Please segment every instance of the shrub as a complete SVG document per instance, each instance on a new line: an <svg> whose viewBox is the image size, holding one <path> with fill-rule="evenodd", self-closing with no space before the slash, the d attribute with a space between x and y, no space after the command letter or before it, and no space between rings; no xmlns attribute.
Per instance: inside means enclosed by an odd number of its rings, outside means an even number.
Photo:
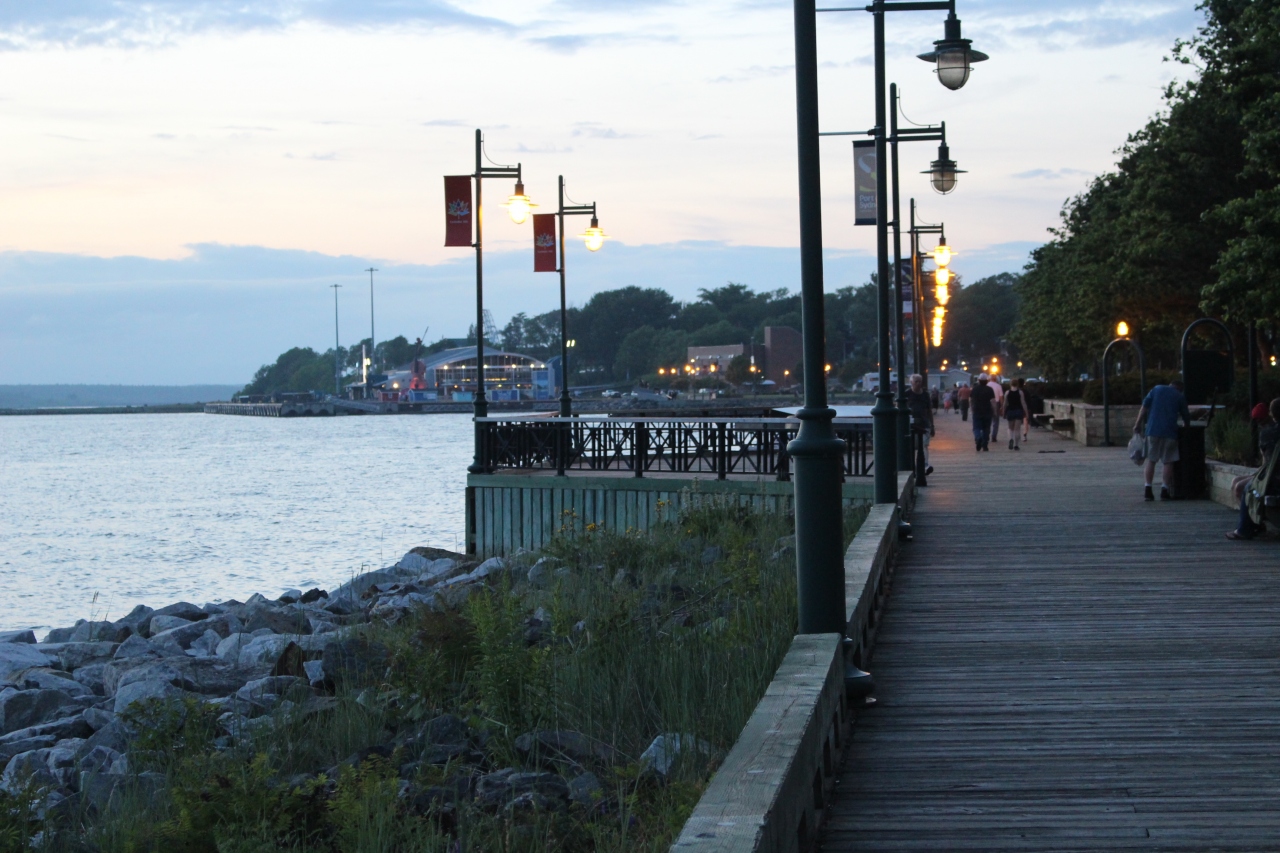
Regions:
<svg viewBox="0 0 1280 853"><path fill-rule="evenodd" d="M1246 465L1254 465L1254 441L1249 419L1233 411L1225 410L1217 412L1207 428L1206 440L1208 445L1207 450L1209 456L1227 464Z"/></svg>

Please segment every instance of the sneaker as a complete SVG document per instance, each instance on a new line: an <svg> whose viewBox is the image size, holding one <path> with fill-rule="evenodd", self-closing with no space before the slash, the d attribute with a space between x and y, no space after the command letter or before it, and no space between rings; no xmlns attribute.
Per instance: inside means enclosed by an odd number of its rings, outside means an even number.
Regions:
<svg viewBox="0 0 1280 853"><path fill-rule="evenodd" d="M926 476L927 476L932 474L934 470L933 466L927 466L925 470L925 472Z"/></svg>
<svg viewBox="0 0 1280 853"><path fill-rule="evenodd" d="M1010 450L1014 449L1014 443L1012 438L1011 437L1008 441L1008 447Z"/></svg>
<svg viewBox="0 0 1280 853"><path fill-rule="evenodd" d="M1020 451L1020 446L1015 446L1014 445L1013 450L1018 451Z"/></svg>
<svg viewBox="0 0 1280 853"><path fill-rule="evenodd" d="M1160 494L1160 501L1169 501L1174 499L1171 494L1166 487L1162 487Z"/></svg>
<svg viewBox="0 0 1280 853"><path fill-rule="evenodd" d="M1154 501L1154 496L1152 486L1147 485L1144 489L1144 501Z"/></svg>

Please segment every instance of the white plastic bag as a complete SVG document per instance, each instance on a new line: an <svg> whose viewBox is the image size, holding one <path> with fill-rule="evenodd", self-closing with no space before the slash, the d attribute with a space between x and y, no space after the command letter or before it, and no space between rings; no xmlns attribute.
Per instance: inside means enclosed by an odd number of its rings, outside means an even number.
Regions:
<svg viewBox="0 0 1280 853"><path fill-rule="evenodd" d="M1146 456L1145 441L1141 435L1135 433L1132 437L1128 445L1128 454L1130 459L1137 465L1142 465L1145 461Z"/></svg>

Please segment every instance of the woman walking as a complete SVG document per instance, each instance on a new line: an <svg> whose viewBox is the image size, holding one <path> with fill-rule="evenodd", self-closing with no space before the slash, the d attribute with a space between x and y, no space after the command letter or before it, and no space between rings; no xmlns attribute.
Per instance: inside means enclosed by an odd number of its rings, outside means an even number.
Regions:
<svg viewBox="0 0 1280 853"><path fill-rule="evenodd" d="M1021 378L1011 381L1011 387L1005 394L1001 402L1002 415L1008 422L1009 439L1007 447L1011 450L1019 450L1022 436L1022 428L1026 420L1028 407L1025 401L1025 392Z"/></svg>
<svg viewBox="0 0 1280 853"><path fill-rule="evenodd" d="M905 394L907 407L911 414L913 434L922 436L926 476L933 473L933 469L929 462L929 443L935 432L932 403L932 396L924 388L924 380L922 374L911 374L909 381L909 387Z"/></svg>

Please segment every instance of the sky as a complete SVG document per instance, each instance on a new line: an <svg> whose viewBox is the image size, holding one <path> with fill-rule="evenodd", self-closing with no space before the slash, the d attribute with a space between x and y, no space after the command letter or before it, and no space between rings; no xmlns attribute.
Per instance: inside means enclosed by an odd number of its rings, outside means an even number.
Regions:
<svg viewBox="0 0 1280 853"><path fill-rule="evenodd" d="M444 247L443 176L474 170L474 130L482 127L492 162L522 165L527 190L542 211L554 210L558 174L576 203L596 202L610 242L594 255L572 240L566 267L571 305L599 291L632 284L663 287L682 300L731 280L766 289L799 287L792 12L785 0L471 0L148 0L0 1L0 383L239 383L290 346L332 347L335 282L341 344L369 336L371 265L377 337L463 335L475 317L474 252ZM953 195L935 195L923 174L937 147L921 143L902 146L903 195L917 198L923 221L945 222L957 272L968 279L1022 268L1029 251L1046 240L1064 202L1113 165L1124 138L1156 114L1176 67L1163 61L1175 39L1190 37L1203 19L1189 0L959 0L965 36L990 55L960 92L946 91L918 55L942 35L943 12L905 12L888 17L888 72L902 90L904 121L946 124L952 155L966 171ZM874 124L871 17L863 11L819 15L821 124L824 131L865 130ZM511 181L486 180L485 296L499 326L515 312L541 313L558 305L557 276L532 273L531 229L511 223L493 203L511 192ZM852 226L852 159L848 137L822 141L827 289L864 283L874 265L874 228Z"/></svg>

